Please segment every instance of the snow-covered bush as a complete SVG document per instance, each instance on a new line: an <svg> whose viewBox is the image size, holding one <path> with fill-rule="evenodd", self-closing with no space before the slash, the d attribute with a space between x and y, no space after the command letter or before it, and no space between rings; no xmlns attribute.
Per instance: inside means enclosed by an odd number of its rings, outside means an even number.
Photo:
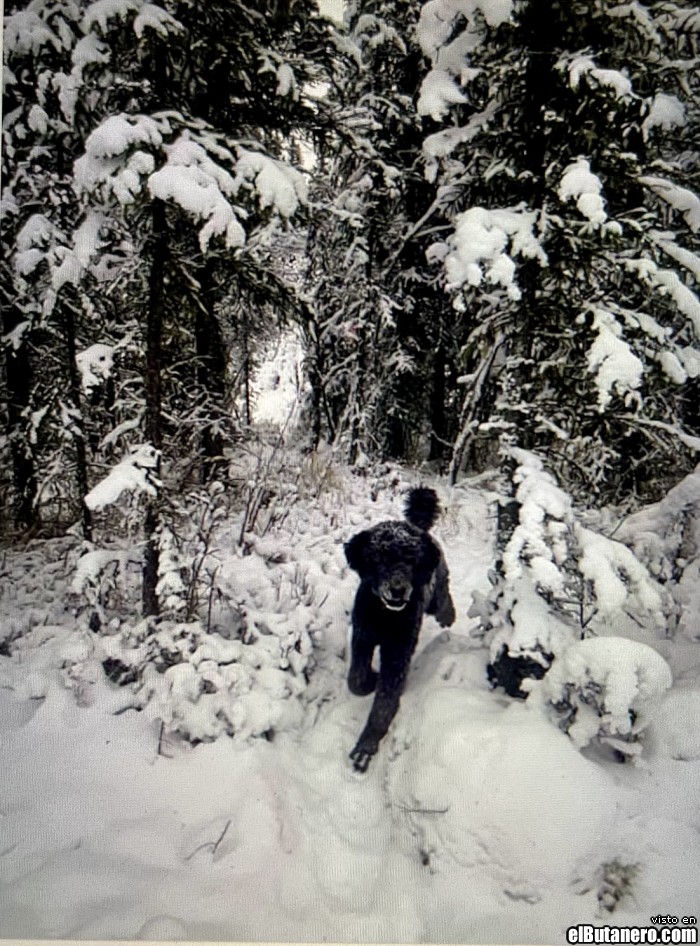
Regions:
<svg viewBox="0 0 700 946"><path fill-rule="evenodd" d="M578 748L583 748L594 740L610 745L624 756L637 754L640 750L639 738L651 720L651 712L672 682L671 670L665 660L651 647L623 638L587 638L572 644L554 663L541 684L535 685L551 707L561 729L567 733Z"/></svg>
<svg viewBox="0 0 700 946"><path fill-rule="evenodd" d="M134 551L131 558L129 550L124 548L95 548L89 543L84 543L82 553L75 566L72 582L69 587L70 592L87 605L90 610L89 626L94 632L103 629L124 602L124 597L127 593L127 568L130 562L138 565L138 558Z"/></svg>
<svg viewBox="0 0 700 946"><path fill-rule="evenodd" d="M236 549L235 536L240 526L220 522L216 502L212 508L202 505L202 527L198 532L200 546L191 562L189 581L199 581L200 591L191 608L194 620L154 619L123 627L120 633L102 640L105 673L113 682L128 688L133 704L164 724L165 731L175 731L191 742L211 740L223 735L246 739L296 727L303 718L305 706L323 697L321 684L312 691L307 686L316 667L315 646L333 625L344 639L353 583L350 575L340 595L345 568L332 521L317 507L293 510L294 521L278 524L274 535L261 536L248 532L244 550ZM218 526L214 538L206 528L210 517ZM205 575L209 588L206 596L201 592ZM308 554L308 543L315 545L313 557Z"/></svg>
<svg viewBox="0 0 700 946"><path fill-rule="evenodd" d="M207 633L200 623L161 622L158 626L146 621L104 640L104 649L108 655L103 664L110 679L133 688L135 704L153 718L162 721L167 731L176 732L192 742L209 741L223 734L245 738L265 735L270 739L275 731L297 725L303 713L299 698L305 690L312 649L311 639L302 626L292 620L287 627L265 625L256 636L251 632L246 640L228 640L216 633Z"/></svg>
<svg viewBox="0 0 700 946"><path fill-rule="evenodd" d="M538 456L515 448L510 452L515 465L512 480L517 521L503 546L497 572L492 575L493 588L487 596L475 595L471 615L479 617L490 648L489 678L494 686L501 685L511 696L526 697L520 682L528 678L541 678L557 656L565 651L574 641L588 634L607 634L609 626L663 629L672 606L668 595L628 546L583 526L577 516L570 496L559 487Z"/></svg>
<svg viewBox="0 0 700 946"><path fill-rule="evenodd" d="M675 632L692 640L698 640L699 633L696 616L700 610L700 466L671 489L661 501L645 507L629 516L622 523L615 534L632 549L637 557L668 590L675 603Z"/></svg>

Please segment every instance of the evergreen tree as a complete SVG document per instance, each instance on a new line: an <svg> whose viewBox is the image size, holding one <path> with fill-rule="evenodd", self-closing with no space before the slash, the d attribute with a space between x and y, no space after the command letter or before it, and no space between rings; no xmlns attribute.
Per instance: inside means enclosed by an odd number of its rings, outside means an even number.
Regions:
<svg viewBox="0 0 700 946"><path fill-rule="evenodd" d="M267 5L213 4L204 12L188 1L163 7L137 0L99 0L93 3L64 3L36 3L9 28L16 57L38 49L62 58L42 87L51 91L51 109L43 120L33 105L32 73L15 89L19 112L32 114L35 126L58 128L68 142L61 152L64 201L69 210L60 232L54 220L28 227L23 209L6 242L15 280L34 271L40 259L46 273L42 284L26 282L27 304L45 313L70 302L75 319L66 335L66 357L59 375L70 392L82 393L75 360L100 348L110 351L110 366L128 369L115 387L125 393L108 408L118 428L89 441L112 452L117 444L143 458L139 441L149 444L146 508L145 612L157 612L158 536L164 525L161 480L178 495L193 464L181 456L191 448L202 458L202 477L220 467L224 447L231 434L227 347L237 331L224 317L245 299L257 308L276 306L282 312L294 306L273 266L275 241L306 204L306 179L288 160L295 139L323 120L323 105L308 92L324 73L327 48L326 25L309 10L278 3L271 16ZM10 156L10 175L39 187L30 158L16 149ZM89 382L89 407L115 389L114 376L103 386ZM108 280L108 288L92 306L83 287ZM53 29L49 21L57 12L70 18L70 28ZM80 406L71 403L64 414L80 429ZM115 489L97 491L96 509L106 494L120 495ZM87 474L77 483L81 496L88 492ZM45 193L54 196L58 189L53 179ZM168 459L161 472L157 458L162 454ZM86 443L78 428L74 440ZM72 269L63 264L71 253Z"/></svg>
<svg viewBox="0 0 700 946"><path fill-rule="evenodd" d="M426 432L431 435L429 453L436 460L449 436L444 383L454 345L451 327L445 320L446 306L444 294L429 271L424 252L430 240L425 229L435 226L433 189L424 176L421 161L422 120L415 106L425 66L413 36L419 10L394 0L349 5L346 11L346 29L337 40L346 76L338 107L337 131L321 142L315 197L320 210L312 221L310 247L313 320L307 328L311 380L314 390L314 442L322 435L346 442L351 461L368 455L414 458L425 454Z"/></svg>
<svg viewBox="0 0 700 946"><path fill-rule="evenodd" d="M700 442L690 404L697 374L700 304L690 285L697 266L698 199L687 185L697 174L698 158L692 120L697 108L696 48L700 16L698 9L661 2L565 4L551 0L454 2L434 0L424 6L417 35L433 66L422 86L419 109L448 125L425 140L423 150L438 191L448 196L453 233L430 248L431 257L441 264L455 309L466 314L472 330L462 355L467 377L461 429L453 454L452 475L472 459L476 445L497 430L511 442L546 454L560 482L581 497L622 500L660 492L669 470L687 469Z"/></svg>
<svg viewBox="0 0 700 946"><path fill-rule="evenodd" d="M86 456L80 421L80 395L75 368L75 284L86 263L85 246L94 220L81 222L71 188L72 161L77 155L80 141L64 111L64 82L69 72L76 76L88 63L71 59L79 43L80 9L74 2L52 3L37 0L24 9L9 9L4 25L4 110L2 158L3 197L1 226L6 417L14 487L10 494L16 525L26 527L35 522L38 502L51 509L59 519L63 502L75 503L76 495L66 484L75 480L65 472L71 469L86 487ZM83 508L84 528L89 531L89 513Z"/></svg>

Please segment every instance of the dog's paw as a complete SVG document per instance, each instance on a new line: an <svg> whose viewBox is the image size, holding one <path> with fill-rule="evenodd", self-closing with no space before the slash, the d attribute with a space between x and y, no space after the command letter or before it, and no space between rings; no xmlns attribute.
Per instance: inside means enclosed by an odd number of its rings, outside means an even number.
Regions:
<svg viewBox="0 0 700 946"><path fill-rule="evenodd" d="M348 678L348 687L353 694L357 696L365 696L375 691L378 677L377 673L372 669L367 672L358 672L351 669Z"/></svg>
<svg viewBox="0 0 700 946"><path fill-rule="evenodd" d="M376 754L378 746L366 744L361 745L358 743L348 756L353 762L353 767L355 771L363 773L366 772L372 757Z"/></svg>
<svg viewBox="0 0 700 946"><path fill-rule="evenodd" d="M439 625L445 628L452 626L456 618L456 613L451 599L448 599L437 612L435 616Z"/></svg>

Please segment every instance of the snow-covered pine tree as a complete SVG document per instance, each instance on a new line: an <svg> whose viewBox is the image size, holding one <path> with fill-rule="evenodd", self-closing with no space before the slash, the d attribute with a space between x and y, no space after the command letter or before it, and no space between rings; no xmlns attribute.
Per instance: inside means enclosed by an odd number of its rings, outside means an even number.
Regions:
<svg viewBox="0 0 700 946"><path fill-rule="evenodd" d="M243 292L256 303L279 292L279 281L269 267L270 249L278 232L306 203L305 177L285 159L294 130L309 124L317 108L307 94L308 83L319 78L321 65L307 57L307 47L323 43L324 26L307 12L280 9L274 18L255 8L213 4L204 15L192 5L180 5L176 18L165 9L146 4L96 2L88 7L84 23L110 51L111 68L117 68L131 96L88 135L83 156L75 165L75 179L82 196L127 232L136 251L131 258L142 261L136 281L124 286L128 298L140 280L145 303L141 326L145 349L145 405L143 434L149 444L171 458L182 450L182 422L206 432L203 447L210 461L219 459L223 448L222 427L195 410L198 394L211 392L224 402L226 360L222 357L224 333L220 318L223 306ZM147 501L144 612L158 612L159 498L152 497ZM176 422L163 423L166 414Z"/></svg>
<svg viewBox="0 0 700 946"><path fill-rule="evenodd" d="M365 456L414 457L425 454L425 434L430 433L430 455L437 460L447 439L444 379L450 361L444 321L445 298L429 271L424 254L427 238L424 229L431 217L432 187L425 181L420 164L421 120L416 110L416 97L425 68L413 35L419 10L394 0L379 0L346 7L345 29L335 38L346 80L338 95L337 128L320 142L315 195L319 212L314 215L309 240L312 311L306 333L313 394L313 440L323 437L344 442L353 462Z"/></svg>
<svg viewBox="0 0 700 946"><path fill-rule="evenodd" d="M272 16L267 5L211 4L204 13L192 3L160 6L135 0L49 3L37 2L8 25L10 65L32 56L61 57L37 84L34 63L9 72L18 142L34 135L22 152L4 152L17 160L10 170L23 184L4 191L20 223L7 232L8 257L33 271L39 259L50 262L43 282L26 280L27 308L43 312L69 291L78 339L63 371L63 390L81 386L76 358L91 402L101 386L114 390L115 353L130 366L130 376L119 379L112 405L116 429L92 438L94 444L125 457L126 484L147 483L147 570L145 611L156 612L158 499L149 492L159 489L158 451L168 456L167 474L186 486L191 451L214 464L223 451L230 395L226 347L235 331L224 316L242 300L257 307L274 303L280 315L294 303L271 263L276 237L305 206L306 179L289 161L295 135L324 120L322 105L311 91L324 75L327 48L326 23L309 10L278 3ZM32 205L24 198L38 194L42 176L48 181L38 201L53 211L59 202L70 210L60 233L52 218L46 226L26 229L24 243L17 238ZM62 192L37 159L54 152L37 138L53 122L71 146L62 149ZM21 340L27 321L21 310L8 327L15 345ZM99 275L109 277L92 302L81 288ZM18 387L12 431L18 432L27 397ZM90 310L98 307L109 312L109 334L96 326ZM37 93L53 103L53 116L37 107ZM141 466L146 444L157 464ZM92 356L99 351L110 353L100 368ZM21 446L31 443L31 434L21 430ZM50 240L61 245L58 254L46 248ZM25 477L31 488L31 467Z"/></svg>
<svg viewBox="0 0 700 946"><path fill-rule="evenodd" d="M75 358L79 324L94 319L96 308L78 288L97 243L100 223L95 214L82 217L72 190L72 164L81 147L71 92L98 52L81 44L80 6L70 0L49 3L38 0L25 7L10 6L4 21L4 108L2 160L2 246L4 355L8 438L14 489L5 493L14 507L14 522L25 527L40 518L64 521L80 504L80 498L87 490L87 459L81 413L81 389ZM84 533L89 534L89 511L82 507Z"/></svg>
<svg viewBox="0 0 700 946"><path fill-rule="evenodd" d="M452 460L454 476L480 439L503 433L519 445L545 453L559 482L580 497L620 501L657 493L680 471L688 469L699 443L691 402L699 371L700 304L692 286L698 271L696 249L700 202L687 185L697 179L698 156L691 119L697 110L697 47L700 13L698 6L656 2L562 4L541 0L463 0L434 0L423 7L418 36L432 67L423 84L418 108L446 125L423 142L427 166L439 192L451 194L453 233L433 245L430 257L442 263L454 306L468 316L473 330L463 353L467 371L462 424Z"/></svg>

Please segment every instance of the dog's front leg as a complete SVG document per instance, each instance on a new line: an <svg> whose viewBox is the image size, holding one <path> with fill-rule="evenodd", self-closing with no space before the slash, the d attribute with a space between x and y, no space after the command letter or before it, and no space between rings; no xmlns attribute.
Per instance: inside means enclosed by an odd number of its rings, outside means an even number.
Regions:
<svg viewBox="0 0 700 946"><path fill-rule="evenodd" d="M359 696L365 696L375 691L377 680L377 674L372 668L372 662L376 641L370 638L363 630L363 626L360 622L354 621L351 645L351 663L348 675L348 687L353 694Z"/></svg>
<svg viewBox="0 0 700 946"><path fill-rule="evenodd" d="M388 650L386 646L382 644L379 678L375 698L365 727L350 755L356 770L362 772L366 771L373 755L377 752L380 741L385 735L398 709L414 647Z"/></svg>

